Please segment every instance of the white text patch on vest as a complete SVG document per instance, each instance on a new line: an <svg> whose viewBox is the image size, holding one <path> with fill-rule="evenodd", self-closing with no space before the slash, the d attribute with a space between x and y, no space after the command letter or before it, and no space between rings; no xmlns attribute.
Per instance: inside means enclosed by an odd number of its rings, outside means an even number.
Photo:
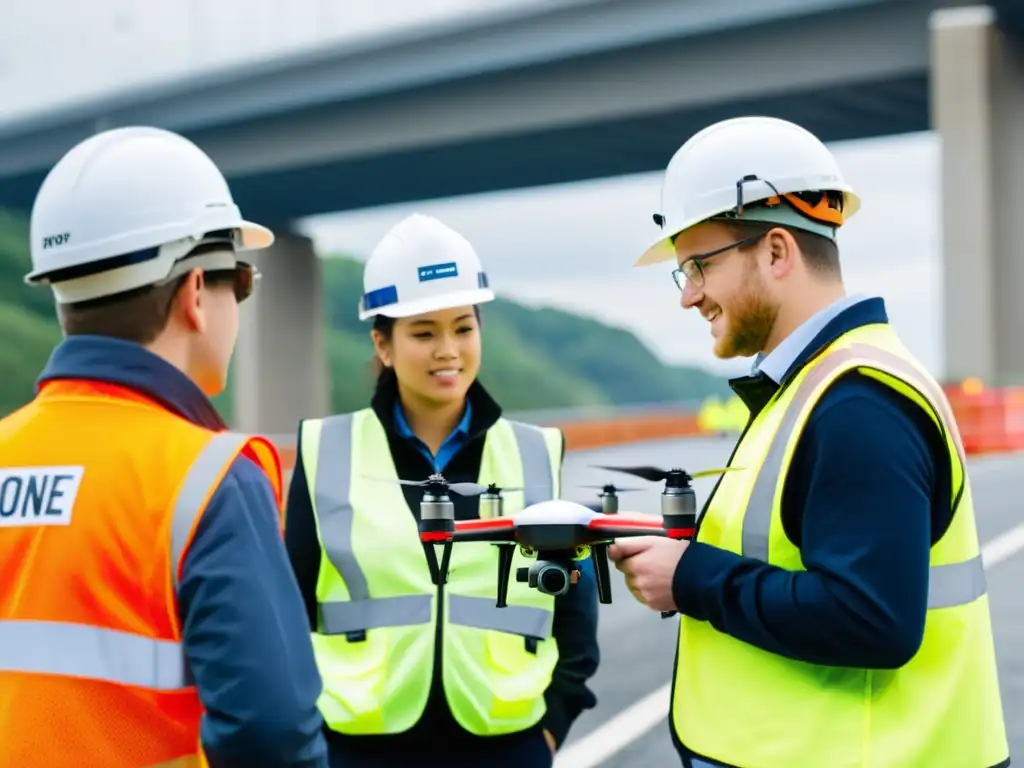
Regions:
<svg viewBox="0 0 1024 768"><path fill-rule="evenodd" d="M66 466L62 467L33 467L0 469L0 527L55 525L69 525L75 501L84 472L84 466Z"/></svg>

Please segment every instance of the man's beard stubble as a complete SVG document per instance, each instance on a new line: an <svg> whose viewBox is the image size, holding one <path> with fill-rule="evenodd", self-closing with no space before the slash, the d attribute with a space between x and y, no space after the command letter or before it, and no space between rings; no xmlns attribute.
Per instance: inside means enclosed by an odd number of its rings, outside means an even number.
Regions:
<svg viewBox="0 0 1024 768"><path fill-rule="evenodd" d="M716 356L723 359L735 357L751 357L764 350L767 345L778 316L779 308L769 295L763 280L753 267L744 285L743 294L733 301L727 313L728 323L723 336L714 347Z"/></svg>

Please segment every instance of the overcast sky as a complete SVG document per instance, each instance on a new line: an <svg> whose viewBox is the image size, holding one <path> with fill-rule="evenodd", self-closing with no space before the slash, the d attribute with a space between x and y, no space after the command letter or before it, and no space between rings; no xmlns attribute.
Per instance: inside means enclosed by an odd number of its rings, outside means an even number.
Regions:
<svg viewBox="0 0 1024 768"><path fill-rule="evenodd" d="M0 41L0 120L40 109L61 101L84 99L101 92L330 41L349 39L395 26L427 22L452 13L485 12L515 3L549 0L259 0L38 0L5 6ZM650 218L659 200L659 173L632 177L415 204L321 217L303 223L322 251L345 251L364 258L390 225L414 210L435 215L467 236L477 248L497 292L523 301L563 307L632 329L666 360L720 367L711 354L707 325L695 311L683 312L666 264L634 270L632 263L657 232ZM934 373L942 374L940 240L938 226L938 144L931 133L833 146L845 174L863 198L863 209L844 228L840 241L848 290L884 296L893 321L908 345Z"/></svg>

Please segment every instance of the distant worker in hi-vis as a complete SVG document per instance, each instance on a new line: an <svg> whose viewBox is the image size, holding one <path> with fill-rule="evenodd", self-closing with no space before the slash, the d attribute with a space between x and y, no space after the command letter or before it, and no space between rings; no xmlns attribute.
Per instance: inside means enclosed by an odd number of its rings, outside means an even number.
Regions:
<svg viewBox="0 0 1024 768"><path fill-rule="evenodd" d="M376 246L365 266L360 320L371 320L379 376L371 402L363 409L299 423L297 463L288 495L285 540L306 605L316 656L325 687L319 705L324 717L331 764L335 768L548 768L576 717L597 702L586 684L598 667L596 586L592 569L581 564L580 580L569 589L544 591L512 578L505 607L497 606L498 547L487 543L461 543L451 549L445 582L442 548L421 541L419 520L431 521L439 504L458 520L512 515L528 505L559 497L564 441L561 431L508 420L477 378L481 363L481 305L495 298L476 251L465 238L432 217L415 214L397 223ZM513 574L532 565L517 547L511 567Z"/></svg>
<svg viewBox="0 0 1024 768"><path fill-rule="evenodd" d="M111 130L92 136L70 150L45 177L31 212L31 283L51 286L64 339L52 353L32 401L0 421L0 765L48 768L316 768L327 764L316 700L321 690L300 598L282 540L282 475L276 449L267 441L229 432L208 398L223 390L238 328L238 303L251 295L258 272L238 252L271 246L273 233L243 219L218 168L195 144L168 131L142 127Z"/></svg>
<svg viewBox="0 0 1024 768"><path fill-rule="evenodd" d="M635 597L653 609L681 614L669 719L672 736L685 766L752 768L987 768L1009 764L987 593L964 450L949 404L937 382L903 344L888 320L883 299L845 295L835 234L860 205L829 150L808 130L779 119L748 117L719 122L694 135L673 156L664 175L658 238L637 264L672 262L683 308L698 310L708 323L716 357L757 357L753 374L730 382L752 414L729 462L737 470L723 474L703 509L692 541L651 538L621 540L610 550Z"/></svg>

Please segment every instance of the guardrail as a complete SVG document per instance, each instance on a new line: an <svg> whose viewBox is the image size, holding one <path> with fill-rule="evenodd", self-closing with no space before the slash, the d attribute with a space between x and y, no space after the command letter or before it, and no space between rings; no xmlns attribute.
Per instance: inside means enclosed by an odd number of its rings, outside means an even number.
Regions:
<svg viewBox="0 0 1024 768"><path fill-rule="evenodd" d="M679 438L730 431L726 425L707 422L706 415L709 405L714 408L714 401L685 401L676 403L640 404L621 407L601 407L574 409L556 409L509 413L508 417L540 426L555 426L564 433L567 451L585 450L627 443ZM296 446L295 442L296 434L267 435L278 448L286 472L294 467Z"/></svg>
<svg viewBox="0 0 1024 768"><path fill-rule="evenodd" d="M736 397L723 401L715 397L700 401L575 409L556 409L511 413L510 417L538 425L559 427L564 433L567 451L586 450L620 444L740 432L745 424L748 412ZM1024 451L1024 386L984 390L957 384L944 387L958 425L966 452L971 455ZM295 461L295 433L269 436L280 451L285 471L291 471Z"/></svg>

